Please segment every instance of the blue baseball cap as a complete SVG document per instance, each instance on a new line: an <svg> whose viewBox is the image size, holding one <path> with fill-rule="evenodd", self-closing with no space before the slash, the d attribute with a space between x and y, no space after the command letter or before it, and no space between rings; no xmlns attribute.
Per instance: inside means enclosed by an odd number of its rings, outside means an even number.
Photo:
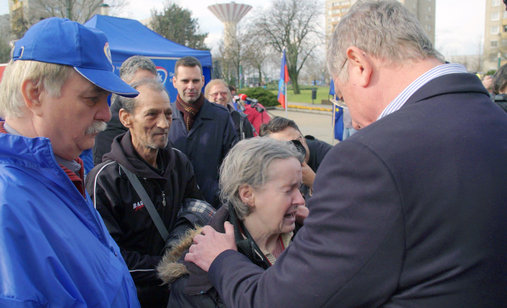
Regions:
<svg viewBox="0 0 507 308"><path fill-rule="evenodd" d="M108 41L105 35L102 31L84 26L76 22L66 19L53 17L41 21L31 27L15 44L12 57L12 61L23 60L29 60L71 66L82 76L95 85L107 91L121 96L132 97L138 96L139 92L131 87L115 74Z"/></svg>

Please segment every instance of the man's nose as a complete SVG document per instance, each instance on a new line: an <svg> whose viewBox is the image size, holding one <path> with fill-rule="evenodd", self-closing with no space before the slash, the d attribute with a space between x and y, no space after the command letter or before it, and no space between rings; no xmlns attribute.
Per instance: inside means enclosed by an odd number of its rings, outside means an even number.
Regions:
<svg viewBox="0 0 507 308"><path fill-rule="evenodd" d="M107 122L109 122L111 118L111 113L107 100L107 96L104 96L104 99L101 99L101 101L99 104L99 109L96 115L95 120L99 120Z"/></svg>

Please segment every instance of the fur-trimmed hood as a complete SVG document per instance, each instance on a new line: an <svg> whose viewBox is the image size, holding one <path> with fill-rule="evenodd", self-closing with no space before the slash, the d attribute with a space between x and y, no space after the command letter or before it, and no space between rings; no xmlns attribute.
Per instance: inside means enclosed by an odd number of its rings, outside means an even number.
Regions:
<svg viewBox="0 0 507 308"><path fill-rule="evenodd" d="M164 255L162 259L157 267L158 276L164 283L170 285L174 281L180 277L189 273L188 269L182 261L185 255L189 248L192 244L194 236L201 232L201 228L189 230L184 234L179 242L171 249L167 251Z"/></svg>

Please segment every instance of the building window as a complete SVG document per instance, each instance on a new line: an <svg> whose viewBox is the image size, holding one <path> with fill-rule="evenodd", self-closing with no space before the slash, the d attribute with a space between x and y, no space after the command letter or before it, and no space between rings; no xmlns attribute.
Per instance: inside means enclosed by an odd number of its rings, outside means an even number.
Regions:
<svg viewBox="0 0 507 308"><path fill-rule="evenodd" d="M503 19L507 19L507 11L503 11Z"/></svg>
<svg viewBox="0 0 507 308"><path fill-rule="evenodd" d="M507 45L507 39L502 39L502 47L506 47Z"/></svg>
<svg viewBox="0 0 507 308"><path fill-rule="evenodd" d="M500 29L499 26L492 26L490 29L490 34L495 35L499 34Z"/></svg>
<svg viewBox="0 0 507 308"><path fill-rule="evenodd" d="M495 7L500 5L500 0L493 0L492 2L492 6L494 6Z"/></svg>
<svg viewBox="0 0 507 308"><path fill-rule="evenodd" d="M503 32L507 32L507 25L503 25Z"/></svg>
<svg viewBox="0 0 507 308"><path fill-rule="evenodd" d="M493 40L491 41L490 42L490 47L494 48L498 47L498 41L494 40Z"/></svg>
<svg viewBox="0 0 507 308"><path fill-rule="evenodd" d="M491 21L498 21L499 19L499 12L492 12L491 15Z"/></svg>

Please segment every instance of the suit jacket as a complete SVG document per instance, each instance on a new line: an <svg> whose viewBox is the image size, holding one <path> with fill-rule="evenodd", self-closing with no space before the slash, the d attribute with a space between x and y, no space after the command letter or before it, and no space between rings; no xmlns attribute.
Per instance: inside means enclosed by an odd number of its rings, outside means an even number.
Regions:
<svg viewBox="0 0 507 308"><path fill-rule="evenodd" d="M221 253L209 268L210 279L228 307L506 307L507 298L507 115L490 100L479 79L470 74L451 74L434 79L413 94L401 109L370 125L336 146L327 154L316 177L313 196L308 207L312 210L293 242L272 267L264 271L237 252L230 250Z"/></svg>
<svg viewBox="0 0 507 308"><path fill-rule="evenodd" d="M197 115L190 131L187 131L181 112L176 108L175 103L170 104L173 111L172 118L172 124L169 133L169 141L178 149L187 155L193 165L198 185L206 200L216 208L220 205L218 197L218 171L223 159L237 139L232 121L228 111L223 107L209 102L206 100Z"/></svg>

